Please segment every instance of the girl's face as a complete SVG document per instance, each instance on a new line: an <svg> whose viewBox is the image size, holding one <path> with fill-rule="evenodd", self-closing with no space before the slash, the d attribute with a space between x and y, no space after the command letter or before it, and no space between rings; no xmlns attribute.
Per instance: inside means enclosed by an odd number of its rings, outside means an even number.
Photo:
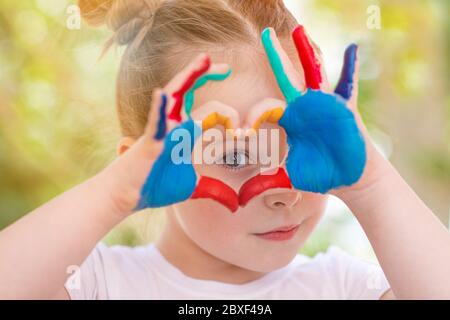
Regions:
<svg viewBox="0 0 450 320"><path fill-rule="evenodd" d="M296 254L311 233L321 217L325 207L327 196L299 191L294 189L274 188L266 191L252 198L245 207L240 207L234 214L221 204L211 199L202 199L190 200L174 205L170 211L171 217L168 221L167 232L184 232L194 244L216 258L242 268L259 272L268 272L286 265ZM251 62L245 68L234 68L231 76L224 81L209 84L197 91L193 112L200 108L213 99L238 111L242 126L254 106L267 99L274 101L274 107L284 104L284 100L267 63L262 61L257 68ZM244 160L256 155L248 155L248 151L237 148L223 148L223 156L236 160L235 163L215 164L198 164L194 165L198 175L207 176L221 180L237 192L245 182L261 172L261 166L257 164L245 164ZM278 131L280 139L276 141L280 161L287 154L286 137L283 129L275 125L265 125L262 127ZM171 229L172 222L179 225Z"/></svg>

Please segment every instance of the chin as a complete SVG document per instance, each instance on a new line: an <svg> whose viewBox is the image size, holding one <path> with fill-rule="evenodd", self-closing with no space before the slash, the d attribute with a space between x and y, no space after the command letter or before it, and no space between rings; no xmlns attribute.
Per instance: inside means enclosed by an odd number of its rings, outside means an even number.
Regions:
<svg viewBox="0 0 450 320"><path fill-rule="evenodd" d="M266 273L272 272L278 269L282 268L286 266L294 259L297 254L297 251L286 254L273 256L272 259L267 259L266 261L262 261L257 264L254 269L256 271Z"/></svg>
<svg viewBox="0 0 450 320"><path fill-rule="evenodd" d="M249 253L248 257L245 262L240 265L240 267L257 272L268 273L284 267L290 263L294 259L298 252L300 245L294 247L290 246L274 248L262 248L260 254Z"/></svg>

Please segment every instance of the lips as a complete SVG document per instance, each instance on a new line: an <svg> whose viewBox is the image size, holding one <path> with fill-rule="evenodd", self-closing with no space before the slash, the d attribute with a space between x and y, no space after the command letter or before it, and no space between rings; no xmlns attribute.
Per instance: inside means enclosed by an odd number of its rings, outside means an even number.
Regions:
<svg viewBox="0 0 450 320"><path fill-rule="evenodd" d="M292 239L295 235L298 230L299 226L300 225L290 225L292 226L288 226L271 230L271 231L263 233L257 233L253 234L255 235L266 240L277 241L284 241Z"/></svg>

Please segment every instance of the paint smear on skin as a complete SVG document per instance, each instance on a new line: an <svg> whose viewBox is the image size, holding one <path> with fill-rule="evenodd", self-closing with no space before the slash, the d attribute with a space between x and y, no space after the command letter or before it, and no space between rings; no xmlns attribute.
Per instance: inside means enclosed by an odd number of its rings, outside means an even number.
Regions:
<svg viewBox="0 0 450 320"><path fill-rule="evenodd" d="M326 94L320 91L309 90L287 107L284 114L279 123L286 131L288 138L289 151L286 162L286 166L290 180L296 189L312 192L325 193L334 188L351 185L359 180L363 172L366 161L366 155L364 139L358 128L353 114L346 106L343 100L338 96Z"/></svg>
<svg viewBox="0 0 450 320"><path fill-rule="evenodd" d="M266 28L262 33L262 42L264 47L270 63L278 84L285 98L288 103L295 100L301 93L292 85L283 68L282 62L273 44L269 28Z"/></svg>
<svg viewBox="0 0 450 320"><path fill-rule="evenodd" d="M204 75L197 80L194 85L187 93L185 96L185 112L189 117L194 103L194 92L198 89L204 85L209 81L222 81L229 77L232 71L230 69L229 71L223 74L218 73L214 74L208 74Z"/></svg>
<svg viewBox="0 0 450 320"><path fill-rule="evenodd" d="M316 90L320 89L320 84L322 83L321 68L319 61L316 59L314 50L310 43L303 26L297 26L294 30L292 34L293 40L295 44L303 67L305 76L305 80L307 88Z"/></svg>
<svg viewBox="0 0 450 320"><path fill-rule="evenodd" d="M171 156L173 148L180 143L180 140L175 138L174 134L176 130L183 129L189 131L190 146L190 150L188 154L181 154L180 156L187 159L192 159L192 152L196 139L201 135L201 128L192 120L188 120L168 133L164 140L164 147L162 152L155 162L147 179L141 191L141 196L136 210L148 208L162 207L186 200L191 196L195 189L197 180L196 173L190 160L188 163L174 163Z"/></svg>
<svg viewBox="0 0 450 320"><path fill-rule="evenodd" d="M230 187L221 181L213 178L207 177L201 177L198 185L193 194L191 198L194 199L209 198L214 200L220 203L229 209L233 213L237 210L239 206L239 202L238 197L235 191Z"/></svg>
<svg viewBox="0 0 450 320"><path fill-rule="evenodd" d="M271 175L265 174L260 174L251 178L242 185L239 192L239 202L241 206L245 206L250 200L260 194L269 189L276 188L292 188L292 185L284 169L283 168L279 168L276 173Z"/></svg>
<svg viewBox="0 0 450 320"><path fill-rule="evenodd" d="M159 115L158 126L157 131L153 139L160 140L164 139L167 130L166 119L167 95L163 94L161 98L161 102Z"/></svg>
<svg viewBox="0 0 450 320"><path fill-rule="evenodd" d="M354 84L353 81L354 74L356 70L356 66L357 54L358 46L355 44L351 44L346 50L344 56L344 63L341 74L340 79L335 89L335 93L340 95L342 97L347 100L351 98Z"/></svg>
<svg viewBox="0 0 450 320"><path fill-rule="evenodd" d="M210 68L211 62L210 58L206 57L203 61L201 67L197 70L193 71L191 75L188 78L183 84L180 89L173 93L173 98L175 99L175 103L168 117L169 119L174 120L178 122L182 121L181 113L184 100L184 96L188 90L192 87L196 80L202 75Z"/></svg>

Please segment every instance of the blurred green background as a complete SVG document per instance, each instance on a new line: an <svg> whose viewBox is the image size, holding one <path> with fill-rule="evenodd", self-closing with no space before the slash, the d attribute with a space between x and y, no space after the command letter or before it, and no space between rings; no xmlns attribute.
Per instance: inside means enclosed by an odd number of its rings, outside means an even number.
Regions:
<svg viewBox="0 0 450 320"><path fill-rule="evenodd" d="M110 51L101 61L97 62L103 43L110 35L106 29L92 29L83 24L78 29L73 19L75 1L59 0L32 0L24 1L2 0L0 4L0 230L36 207L94 174L114 158L119 134L114 104L115 77L120 59L120 50ZM413 188L444 223L448 223L450 200L450 109L449 76L450 45L449 0L387 0L379 1L357 0L286 0L286 4L323 50L329 79L335 84L339 75L342 53L349 42L358 42L361 47L360 107L374 140ZM348 209L338 199L331 199L325 218L302 252L311 255L324 250L331 244L338 244L349 252L371 259L373 255L367 240ZM164 220L164 212L138 213L113 230L106 238L106 242L135 245L154 240ZM372 5L379 6L381 15L380 28L374 28L366 23L374 14Z"/></svg>

